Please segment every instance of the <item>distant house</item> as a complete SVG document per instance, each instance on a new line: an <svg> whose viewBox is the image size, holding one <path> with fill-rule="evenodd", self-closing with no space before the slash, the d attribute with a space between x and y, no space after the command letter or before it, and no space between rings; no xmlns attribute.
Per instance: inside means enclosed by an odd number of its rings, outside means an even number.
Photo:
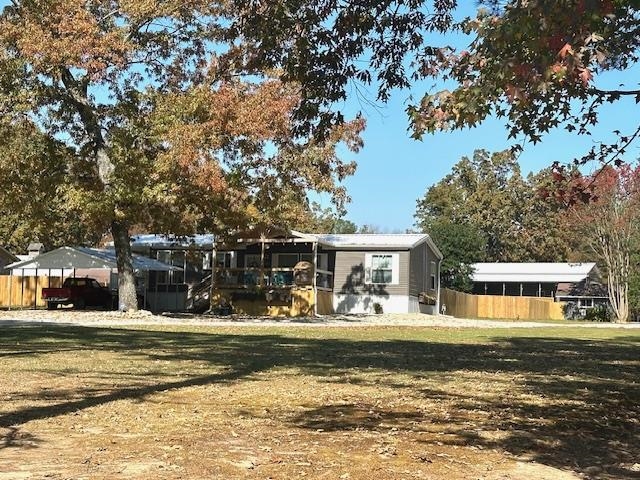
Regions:
<svg viewBox="0 0 640 480"><path fill-rule="evenodd" d="M11 253L7 250L4 248L0 246L0 273L4 270L6 266L19 260L19 258Z"/></svg>
<svg viewBox="0 0 640 480"><path fill-rule="evenodd" d="M591 308L599 304L607 304L609 300L606 287L602 283L600 273L595 263L589 262L582 263L477 263L472 265L473 294L517 296L550 297L558 301L574 303L581 309Z"/></svg>
<svg viewBox="0 0 640 480"><path fill-rule="evenodd" d="M230 303L236 312L269 315L298 315L340 313L370 313L376 311L391 313L424 312L437 314L440 284L439 272L442 255L428 234L311 234L270 230L261 232L245 232L232 240L214 242L215 262L212 289L210 276L192 290L194 306L200 302L203 309L209 302L209 292L214 291L215 302Z"/></svg>

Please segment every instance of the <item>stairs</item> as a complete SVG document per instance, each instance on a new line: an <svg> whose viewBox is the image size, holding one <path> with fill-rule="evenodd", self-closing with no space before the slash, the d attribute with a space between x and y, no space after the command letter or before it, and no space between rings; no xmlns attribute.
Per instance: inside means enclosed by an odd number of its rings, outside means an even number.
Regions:
<svg viewBox="0 0 640 480"><path fill-rule="evenodd" d="M198 284L192 287L189 295L187 299L187 310L194 313L204 313L210 309L210 299L211 275L208 275Z"/></svg>

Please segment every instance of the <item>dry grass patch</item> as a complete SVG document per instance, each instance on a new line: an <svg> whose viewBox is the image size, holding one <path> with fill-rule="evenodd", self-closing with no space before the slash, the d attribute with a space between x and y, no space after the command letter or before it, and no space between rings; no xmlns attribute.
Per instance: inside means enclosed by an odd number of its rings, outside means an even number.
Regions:
<svg viewBox="0 0 640 480"><path fill-rule="evenodd" d="M638 334L622 331L554 329L518 330L458 330L399 327L210 329L192 327L92 328L43 326L33 327L3 327L0 349L0 478L132 478L329 478L334 479L441 478L488 479L637 478L639 437Z"/></svg>

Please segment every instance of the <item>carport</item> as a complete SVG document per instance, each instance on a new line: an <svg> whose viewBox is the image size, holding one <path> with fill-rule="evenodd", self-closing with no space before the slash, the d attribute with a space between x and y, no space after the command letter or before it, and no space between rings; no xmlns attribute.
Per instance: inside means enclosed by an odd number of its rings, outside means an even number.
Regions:
<svg viewBox="0 0 640 480"><path fill-rule="evenodd" d="M72 276L89 276L108 286L113 291L117 291L117 266L115 250L111 249L99 249L83 247L63 247L42 254L33 258L17 262L6 266L9 271L9 299L16 297L11 293L11 288L21 288L21 306L25 306L24 300L25 288L25 278L35 278L35 287L33 281L28 281L28 293L34 296L33 307L38 305L38 293L42 287L52 286L51 282L53 278L58 279L61 283L64 278ZM133 255L133 266L136 278L137 292L143 296L144 302L152 311L165 310L183 310L186 302L187 285L176 285L171 289L158 290L158 285L151 289L149 287L149 273L183 271L180 267L172 266L154 259L138 255ZM17 286L14 280L17 276L21 279ZM11 300L7 306L11 307Z"/></svg>

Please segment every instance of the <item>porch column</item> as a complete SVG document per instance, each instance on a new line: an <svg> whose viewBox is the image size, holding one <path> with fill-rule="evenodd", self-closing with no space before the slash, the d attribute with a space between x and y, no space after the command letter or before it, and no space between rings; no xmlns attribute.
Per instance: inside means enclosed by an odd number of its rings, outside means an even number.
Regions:
<svg viewBox="0 0 640 480"><path fill-rule="evenodd" d="M317 277L317 243L315 240L312 244L312 250L313 254L312 256L313 260L312 283L312 289L314 297L313 312L316 317L318 314L317 304L318 302Z"/></svg>
<svg viewBox="0 0 640 480"><path fill-rule="evenodd" d="M437 288L436 293L436 297L435 314L440 316L441 312L441 304L440 297L441 291L440 287L441 287L440 281L441 267L442 259L438 259L437 266L437 271L436 284Z"/></svg>
<svg viewBox="0 0 640 480"><path fill-rule="evenodd" d="M505 296L506 294L506 285L503 281L502 288L502 296Z"/></svg>
<svg viewBox="0 0 640 480"><path fill-rule="evenodd" d="M8 307L9 311L11 310L12 306L12 294L13 274L13 268L10 269L9 278L9 289L8 287L9 295L9 300Z"/></svg>
<svg viewBox="0 0 640 480"><path fill-rule="evenodd" d="M541 284L539 281L538 290L538 297L541 297Z"/></svg>
<svg viewBox="0 0 640 480"><path fill-rule="evenodd" d="M265 249L265 238L264 234L261 234L261 257L259 275L259 286L262 287L264 286L264 271Z"/></svg>
<svg viewBox="0 0 640 480"><path fill-rule="evenodd" d="M217 246L215 240L212 240L212 248L211 252L212 254L212 258L210 280L209 298L210 306L209 311L213 313L214 306L214 302L215 280L216 276L217 256Z"/></svg>
<svg viewBox="0 0 640 480"><path fill-rule="evenodd" d="M523 294L523 285L524 284L520 283L520 296L524 295Z"/></svg>

